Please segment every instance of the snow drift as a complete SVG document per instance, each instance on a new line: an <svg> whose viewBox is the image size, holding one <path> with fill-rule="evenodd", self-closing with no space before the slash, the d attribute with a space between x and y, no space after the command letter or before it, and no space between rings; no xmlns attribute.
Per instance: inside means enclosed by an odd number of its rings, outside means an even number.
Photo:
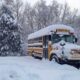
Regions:
<svg viewBox="0 0 80 80"><path fill-rule="evenodd" d="M80 70L78 70L75 68L71 66L65 65L60 65L56 63L48 61L49 60L43 60L45 59L41 60L34 59L31 57L3 57L5 58L1 57L0 58L0 80L80 80Z"/></svg>

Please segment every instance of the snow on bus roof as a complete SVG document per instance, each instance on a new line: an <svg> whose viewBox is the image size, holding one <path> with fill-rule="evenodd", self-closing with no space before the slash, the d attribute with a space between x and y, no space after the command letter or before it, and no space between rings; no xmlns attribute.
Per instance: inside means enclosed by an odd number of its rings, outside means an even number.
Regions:
<svg viewBox="0 0 80 80"><path fill-rule="evenodd" d="M70 32L74 33L74 29L70 26L65 25L61 24L57 24L55 25L51 25L45 28L43 28L40 30L30 34L29 36L28 34L28 41L30 39L37 38L42 36L49 35L51 31L56 31L56 29L65 29L70 30Z"/></svg>

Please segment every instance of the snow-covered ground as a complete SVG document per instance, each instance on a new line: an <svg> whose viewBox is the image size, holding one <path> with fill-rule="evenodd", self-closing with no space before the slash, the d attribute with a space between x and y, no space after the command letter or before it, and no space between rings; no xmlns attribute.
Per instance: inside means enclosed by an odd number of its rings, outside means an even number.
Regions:
<svg viewBox="0 0 80 80"><path fill-rule="evenodd" d="M60 65L56 63L52 62L49 61L44 59L42 60L35 59L31 57L0 57L0 80L80 80L80 70L77 69L71 66L65 65Z"/></svg>

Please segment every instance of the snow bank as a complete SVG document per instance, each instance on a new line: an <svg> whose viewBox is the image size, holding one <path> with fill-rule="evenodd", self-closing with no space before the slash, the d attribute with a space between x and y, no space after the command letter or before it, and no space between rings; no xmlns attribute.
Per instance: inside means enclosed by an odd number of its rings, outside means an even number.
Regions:
<svg viewBox="0 0 80 80"><path fill-rule="evenodd" d="M41 36L48 35L52 32L50 31L56 31L56 29L65 29L70 30L70 32L74 33L74 29L72 27L60 24L58 25L59 24L55 25L52 25L42 29L36 32L31 34L28 36L28 40L31 39L36 38Z"/></svg>
<svg viewBox="0 0 80 80"><path fill-rule="evenodd" d="M54 62L50 62L50 61L44 59L42 60L38 60L31 57L3 57L5 58L1 57L0 58L0 80L80 80L80 70L78 70L75 68L71 66L65 65L60 65Z"/></svg>

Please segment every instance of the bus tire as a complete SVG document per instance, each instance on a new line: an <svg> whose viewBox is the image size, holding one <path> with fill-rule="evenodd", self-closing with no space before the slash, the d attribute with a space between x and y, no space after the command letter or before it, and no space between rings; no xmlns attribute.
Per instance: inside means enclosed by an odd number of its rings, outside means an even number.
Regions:
<svg viewBox="0 0 80 80"><path fill-rule="evenodd" d="M60 61L57 55L56 54L52 54L50 58L50 61L54 60L55 62L60 63Z"/></svg>

